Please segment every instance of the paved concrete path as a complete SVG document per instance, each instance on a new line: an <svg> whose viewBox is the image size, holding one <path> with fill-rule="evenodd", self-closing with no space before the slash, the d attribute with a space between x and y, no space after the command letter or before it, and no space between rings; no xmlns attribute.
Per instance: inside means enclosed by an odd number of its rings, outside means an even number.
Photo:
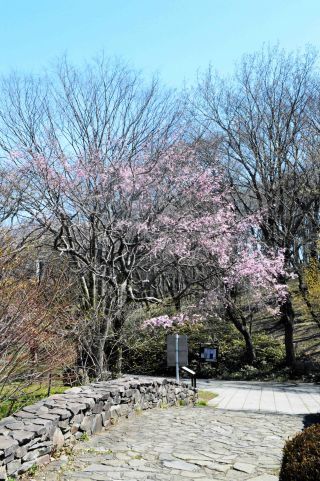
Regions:
<svg viewBox="0 0 320 481"><path fill-rule="evenodd" d="M301 429L303 425L303 416L289 416L218 410L211 407L178 407L166 409L153 409L120 421L118 425L113 426L107 431L93 437L87 442L78 443L73 454L69 459L65 456L51 464L32 479L50 481L183 481L189 480L210 481L240 481L244 480L257 481L277 481L284 440Z"/></svg>
<svg viewBox="0 0 320 481"><path fill-rule="evenodd" d="M305 383L279 383L261 382L229 381L199 380L197 384L198 388L211 391L220 395L209 403L221 409L244 411L251 411L277 413L292 414L307 414L320 412L320 385L309 384Z"/></svg>

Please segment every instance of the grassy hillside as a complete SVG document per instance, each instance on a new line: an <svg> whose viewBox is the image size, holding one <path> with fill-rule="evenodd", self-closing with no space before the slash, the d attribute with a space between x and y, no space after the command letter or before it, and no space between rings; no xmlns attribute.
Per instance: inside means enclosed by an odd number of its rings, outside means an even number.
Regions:
<svg viewBox="0 0 320 481"><path fill-rule="evenodd" d="M295 331L294 338L296 342L296 353L298 358L304 360L309 360L315 362L320 362L320 330L318 326L313 320L299 290L297 281L292 281L290 285L290 290L292 297L296 318ZM262 312L257 315L252 324L253 332L265 332L280 340L283 340L283 328L279 320L272 318L266 312Z"/></svg>
<svg viewBox="0 0 320 481"><path fill-rule="evenodd" d="M189 343L189 364L198 371L199 367L197 356L200 342L207 342L215 338L219 345L219 365L215 370L206 366L201 366L201 370L198 374L205 377L218 377L234 379L270 379L285 380L291 376L290 370L284 368L284 334L283 327L277 318L271 317L267 311L260 311L254 315L251 326L253 338L257 353L257 362L254 367L247 366L243 357L244 349L244 342L242 337L233 325L223 320L215 318L206 325L179 327L179 332L188 335ZM124 367L128 372L150 374L169 375L166 365L166 336L169 331L161 329L145 332L133 329L133 325L141 320L162 314L174 314L174 307L165 308L165 313L163 306L152 306L148 312L143 308L133 314L131 321L133 323L128 330L134 337L126 336L127 340L124 356ZM297 281L292 281L290 286L296 317L295 334L297 358L299 362L298 377L312 380L314 376L305 376L307 370L314 368L314 364L320 363L320 330L318 326L312 319L299 290Z"/></svg>

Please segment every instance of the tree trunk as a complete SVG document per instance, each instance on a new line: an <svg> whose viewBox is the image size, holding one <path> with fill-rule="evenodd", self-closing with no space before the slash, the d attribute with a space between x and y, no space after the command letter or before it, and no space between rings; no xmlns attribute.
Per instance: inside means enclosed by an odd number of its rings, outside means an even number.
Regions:
<svg viewBox="0 0 320 481"><path fill-rule="evenodd" d="M240 331L242 334L244 338L246 346L246 362L250 365L254 364L256 360L256 356L255 349L253 343L252 338L247 328L247 327L242 326L241 331Z"/></svg>
<svg viewBox="0 0 320 481"><path fill-rule="evenodd" d="M123 357L123 351L122 344L118 344L115 349L115 359L113 372L116 377L120 376L122 375Z"/></svg>
<svg viewBox="0 0 320 481"><path fill-rule="evenodd" d="M77 365L79 378L80 383L82 383L82 378L93 379L98 380L100 379L105 367L104 344L101 339L96 337L81 347L80 351L78 355Z"/></svg>
<svg viewBox="0 0 320 481"><path fill-rule="evenodd" d="M123 353L122 342L122 328L124 323L123 319L119 316L114 319L113 327L114 329L114 340L112 349L113 353L112 358L113 362L112 363L112 372L113 376L120 376L122 373L122 357Z"/></svg>
<svg viewBox="0 0 320 481"><path fill-rule="evenodd" d="M281 322L284 327L285 340L286 362L287 367L294 367L296 360L295 352L293 334L294 336L294 312L290 295L289 293L287 300L282 304L280 308L281 318Z"/></svg>
<svg viewBox="0 0 320 481"><path fill-rule="evenodd" d="M102 338L98 339L96 346L95 355L95 378L98 380L102 379L104 371L105 371L105 340L103 336Z"/></svg>
<svg viewBox="0 0 320 481"><path fill-rule="evenodd" d="M247 364L252 365L256 360L256 354L251 335L247 327L245 319L243 318L240 320L234 308L228 305L227 310L227 316L236 328L242 335L244 339L246 348L245 351L245 359Z"/></svg>
<svg viewBox="0 0 320 481"><path fill-rule="evenodd" d="M110 326L111 322L109 316L106 314L99 319L95 318L87 327L81 334L79 351L77 365L81 369L86 373L89 378L97 380L103 379L107 370L107 358L105 349L110 330Z"/></svg>
<svg viewBox="0 0 320 481"><path fill-rule="evenodd" d="M295 314L292 303L291 296L290 292L288 287L288 294L286 299L284 303L280 307L280 321L284 327L284 332L285 340L284 338L286 356L285 360L286 366L294 368L296 361L294 342L293 335L294 337L294 326ZM286 278L282 275L278 277L279 284L287 285ZM289 251L287 248L286 255L286 260L285 264L286 270L288 267Z"/></svg>

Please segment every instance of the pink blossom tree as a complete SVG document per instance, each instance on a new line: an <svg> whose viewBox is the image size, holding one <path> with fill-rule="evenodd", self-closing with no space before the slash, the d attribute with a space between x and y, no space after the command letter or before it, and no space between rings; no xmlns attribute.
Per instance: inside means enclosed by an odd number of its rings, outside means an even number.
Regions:
<svg viewBox="0 0 320 481"><path fill-rule="evenodd" d="M142 88L139 76L120 65L113 69L102 62L82 73L63 62L58 71L58 79L44 86L35 81L12 79L3 87L7 97L0 112L0 146L7 156L5 183L18 201L19 210L15 209L16 216L42 233L42 242L60 253L76 278L81 292L78 307L85 325L79 357L80 364L91 367L96 376L101 376L106 366L109 344L116 345L118 370L121 363L121 330L129 307L140 303L159 303L171 296L178 308L182 296L189 294L207 299L206 306L218 299L226 306L226 314L245 336L249 351L250 337L234 306L235 293L240 287L251 292L256 301L281 299L285 295L274 280L274 272L282 269L282 254L269 251L255 238L256 218L238 219L229 191L225 187L223 174L215 164L206 170L198 156L197 145L191 146L182 140L179 103L169 93L161 91L156 81Z"/></svg>
<svg viewBox="0 0 320 481"><path fill-rule="evenodd" d="M197 297L197 302L185 307L179 315L171 316L165 315L150 319L144 323L144 327L161 327L170 328L175 325L201 321L208 316L219 313L222 318L232 323L243 336L246 346L246 359L249 364L253 363L256 358L254 347L246 316L244 311L248 303L256 309L268 310L270 314L275 316L279 315L280 309L287 296L287 287L278 281L279 276L286 276L284 269L284 255L282 250L276 252L268 248L258 239L256 234L259 228L259 219L255 217L239 218L234 208L227 191L222 189L222 184L219 193L211 197L215 212L205 213L203 204L200 210L206 217L201 220L201 213L193 212L194 222L190 224L181 223L171 237L167 232L166 243L166 255L173 252L179 259L178 263L198 265L197 275L190 279L189 287L193 287L192 281L201 287ZM199 270L201 264L203 268Z"/></svg>
<svg viewBox="0 0 320 481"><path fill-rule="evenodd" d="M127 297L135 298L137 289L132 285L127 289L127 279L133 275L138 240L149 219L140 216L141 226L135 221L135 231L131 230L131 219L139 219L140 202L138 164L143 168L145 155L150 156L145 146L152 146L153 160L149 162L147 168L156 163L158 155L170 145L180 124L181 111L179 102L172 93L162 89L157 79L152 79L147 85L139 74L121 63L101 58L77 70L64 59L60 62L50 78L24 78L14 75L1 80L0 98L0 145L2 160L6 154L11 161L0 164L6 174L4 181L13 204L9 213L15 215L15 221L23 221L30 231L37 230L43 234L39 244L46 249L51 246L68 262L73 276L77 278L81 294L78 307L86 314L83 324L88 326L79 355L81 363L90 363L99 374L105 359L104 348L107 338L115 337L122 307ZM134 172L133 180L131 173L131 164Z"/></svg>
<svg viewBox="0 0 320 481"><path fill-rule="evenodd" d="M120 345L119 335L125 320L125 312L129 304L160 302L168 295L168 288L162 292L157 287L158 278L171 278L178 270L184 280L173 295L177 297L196 290L202 294L201 309L213 309L217 301L224 306L224 314L242 334L246 342L248 363L255 360L254 348L244 317L236 306L236 295L241 288L257 306L263 302L279 306L287 293L277 282L278 275L283 273L283 252L274 253L261 244L254 233L259 223L256 217L240 218L237 214L221 173L203 168L197 156L197 151L183 143L177 143L162 152L155 152L149 143L135 156L129 155L127 159L106 163L96 153L89 158L69 158L63 155L47 158L34 152L14 154L13 162L32 186L32 191L26 191L22 205L35 222L52 235L53 247L69 260L71 269L77 274L82 291L81 301L83 309L91 319L86 339L85 355L101 374L105 366L106 346L110 337Z"/></svg>

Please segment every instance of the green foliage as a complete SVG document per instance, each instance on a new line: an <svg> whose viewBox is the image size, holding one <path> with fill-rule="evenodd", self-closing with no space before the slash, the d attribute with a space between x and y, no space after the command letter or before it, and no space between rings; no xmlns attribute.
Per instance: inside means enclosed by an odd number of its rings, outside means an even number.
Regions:
<svg viewBox="0 0 320 481"><path fill-rule="evenodd" d="M33 464L28 470L28 474L32 475L31 476L35 475L39 467L35 464Z"/></svg>
<svg viewBox="0 0 320 481"><path fill-rule="evenodd" d="M313 258L310 262L308 266L304 270L304 276L308 291L309 302L311 302L314 308L319 312L320 308L320 302L319 304L320 294L320 267L319 263L317 259Z"/></svg>
<svg viewBox="0 0 320 481"><path fill-rule="evenodd" d="M5 399L0 403L0 419L9 416L11 413L19 410L26 406L36 403L38 401L47 397L48 387L44 384L33 384L25 388L21 391L19 391L19 386L17 386L17 392L15 396L8 399L6 399L6 388L10 392L14 391L14 387L12 383L11 385L4 389L1 396ZM51 386L51 394L59 394L64 392L68 387L61 385Z"/></svg>
<svg viewBox="0 0 320 481"><path fill-rule="evenodd" d="M141 460L143 459L142 455L138 454L137 454L133 456L132 459Z"/></svg>
<svg viewBox="0 0 320 481"><path fill-rule="evenodd" d="M90 440L88 439L90 439L88 434L85 432L84 431L79 439L79 440L83 442L88 441Z"/></svg>
<svg viewBox="0 0 320 481"><path fill-rule="evenodd" d="M168 375L172 372L167 368L166 347L166 337L169 332L164 329L145 330L137 328L144 320L164 314L170 315L175 313L173 306L167 306L164 313L163 307L153 305L146 309L138 309L132 313L129 321L126 326L126 330L125 335L126 339L127 349L124 353L123 360L123 372L145 375ZM134 331L134 337L131 336Z"/></svg>
<svg viewBox="0 0 320 481"><path fill-rule="evenodd" d="M246 365L244 356L245 350L245 344L243 338L231 324L219 321L205 323L187 324L176 328L179 333L188 335L189 353L189 366L197 372L197 376L207 378L214 377L236 379L253 379L268 376L268 373L281 369L285 353L283 343L264 333L259 333L252 335L257 354L257 361L254 367ZM173 374L173 368L167 368L166 349L166 336L177 331L173 329L156 328L158 329L137 330L135 342L129 347L124 357L124 372L135 374L156 375L168 376ZM219 361L217 366L206 363L199 363L199 343L211 342L214 338L218 340L219 348Z"/></svg>
<svg viewBox="0 0 320 481"><path fill-rule="evenodd" d="M261 367L269 365L274 366L280 365L284 361L285 353L285 347L283 343L263 333L258 333L253 335L253 341L255 346L257 358L257 366L261 366Z"/></svg>
<svg viewBox="0 0 320 481"><path fill-rule="evenodd" d="M203 390L199 390L198 395L198 400L195 404L196 407L204 407L208 406L208 402L218 396L218 394L208 391Z"/></svg>
<svg viewBox="0 0 320 481"><path fill-rule="evenodd" d="M284 361L285 351L283 343L264 333L256 333L252 335L253 342L256 352L257 360L254 366L248 366L245 362L244 354L245 346L244 340L236 333L230 329L229 333L223 337L219 343L220 351L220 365L219 370L225 369L228 372L238 372L243 373L247 372L252 374L267 369L278 367Z"/></svg>
<svg viewBox="0 0 320 481"><path fill-rule="evenodd" d="M307 428L301 433L297 435L292 439L286 442L284 449L281 471L279 481L314 481L320 479L320 459L319 455L320 451L320 425L317 424Z"/></svg>
<svg viewBox="0 0 320 481"><path fill-rule="evenodd" d="M195 405L197 407L206 407L207 405L207 401L203 400L200 400L196 402Z"/></svg>
<svg viewBox="0 0 320 481"><path fill-rule="evenodd" d="M199 400L201 400L207 402L217 397L219 395L210 391L203 390L199 390L198 394Z"/></svg>
<svg viewBox="0 0 320 481"><path fill-rule="evenodd" d="M128 349L123 358L123 368L124 372L146 375L167 375L169 372L166 365L166 333L164 329L159 329L151 332L141 331L137 332L137 336L133 343L129 345Z"/></svg>

